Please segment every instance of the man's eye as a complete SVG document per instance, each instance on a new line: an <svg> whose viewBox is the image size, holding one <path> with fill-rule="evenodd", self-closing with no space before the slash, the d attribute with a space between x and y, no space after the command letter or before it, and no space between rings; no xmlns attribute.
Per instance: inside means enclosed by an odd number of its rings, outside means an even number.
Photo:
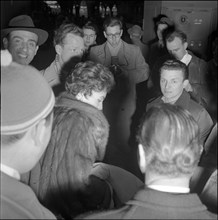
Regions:
<svg viewBox="0 0 218 220"><path fill-rule="evenodd" d="M28 46L29 45L31 47L35 47L37 45L33 42L29 42Z"/></svg>
<svg viewBox="0 0 218 220"><path fill-rule="evenodd" d="M19 39L14 39L15 44L16 43L20 43L22 41Z"/></svg>

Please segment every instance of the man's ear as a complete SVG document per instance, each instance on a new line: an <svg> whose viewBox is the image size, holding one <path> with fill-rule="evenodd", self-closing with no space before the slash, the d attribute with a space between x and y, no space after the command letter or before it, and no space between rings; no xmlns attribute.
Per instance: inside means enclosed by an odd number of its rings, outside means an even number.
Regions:
<svg viewBox="0 0 218 220"><path fill-rule="evenodd" d="M123 29L121 29L121 32L120 37L122 37L123 31Z"/></svg>
<svg viewBox="0 0 218 220"><path fill-rule="evenodd" d="M61 55L62 51L62 47L59 45L55 45L55 49L57 54L60 55Z"/></svg>
<svg viewBox="0 0 218 220"><path fill-rule="evenodd" d="M95 34L94 38L94 42L96 40L97 36L97 34Z"/></svg>
<svg viewBox="0 0 218 220"><path fill-rule="evenodd" d="M35 51L35 56L39 48L39 46L37 44Z"/></svg>
<svg viewBox="0 0 218 220"><path fill-rule="evenodd" d="M186 50L188 46L188 42L185 42L184 45L184 46Z"/></svg>
<svg viewBox="0 0 218 220"><path fill-rule="evenodd" d="M187 79L186 78L183 82L183 88L186 88L189 84L189 80Z"/></svg>
<svg viewBox="0 0 218 220"><path fill-rule="evenodd" d="M105 31L103 31L105 38L107 38L107 35Z"/></svg>
<svg viewBox="0 0 218 220"><path fill-rule="evenodd" d="M139 144L138 147L139 157L139 161L138 161L140 169L142 173L145 173L146 167L146 161L145 154L142 144Z"/></svg>
<svg viewBox="0 0 218 220"><path fill-rule="evenodd" d="M8 40L5 36L3 39L3 43L4 49L8 49Z"/></svg>
<svg viewBox="0 0 218 220"><path fill-rule="evenodd" d="M84 99L85 98L83 93L80 92L75 96L77 100L83 101Z"/></svg>
<svg viewBox="0 0 218 220"><path fill-rule="evenodd" d="M44 143L44 139L46 128L46 119L41 119L32 129L31 136L32 134L32 138L34 141L36 146L42 146Z"/></svg>

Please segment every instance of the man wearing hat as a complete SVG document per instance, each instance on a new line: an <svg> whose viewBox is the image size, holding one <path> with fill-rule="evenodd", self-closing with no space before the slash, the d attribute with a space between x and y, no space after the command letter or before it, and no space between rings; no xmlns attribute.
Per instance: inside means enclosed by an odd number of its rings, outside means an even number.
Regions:
<svg viewBox="0 0 218 220"><path fill-rule="evenodd" d="M8 49L12 56L13 60L14 61L20 64L24 65L28 65L33 59L36 54L39 47L41 45L46 41L48 37L48 33L45 31L41 29L35 27L33 22L30 16L26 15L19 15L19 16L12 18L9 23L9 26L1 31L1 34L3 38L3 44L5 49Z"/></svg>
<svg viewBox="0 0 218 220"><path fill-rule="evenodd" d="M129 33L130 37L131 40L133 44L139 47L145 60L147 60L148 50L148 46L141 41L141 38L143 34L143 32L140 26L136 25L134 25L126 31Z"/></svg>
<svg viewBox="0 0 218 220"><path fill-rule="evenodd" d="M27 172L33 168L44 152L50 139L53 116L53 109L55 101L54 95L50 87L38 71L34 68L27 65L22 65L12 62L12 58L8 51L1 51L1 165L0 169L1 173L1 210L0 219L55 219L55 217L51 212L41 205L30 187L20 182L20 175Z"/></svg>

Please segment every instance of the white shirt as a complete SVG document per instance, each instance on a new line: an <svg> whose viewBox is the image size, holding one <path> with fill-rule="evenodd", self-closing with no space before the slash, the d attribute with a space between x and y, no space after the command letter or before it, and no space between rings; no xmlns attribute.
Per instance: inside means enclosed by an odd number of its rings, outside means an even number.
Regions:
<svg viewBox="0 0 218 220"><path fill-rule="evenodd" d="M174 193L189 193L190 191L191 190L187 187L170 186L162 185L154 185L156 184L152 185L153 184L149 185L146 187L160 191Z"/></svg>
<svg viewBox="0 0 218 220"><path fill-rule="evenodd" d="M8 167L8 166L1 163L1 165L0 170L4 173L18 180L20 180L20 175L18 171L10 167Z"/></svg>
<svg viewBox="0 0 218 220"><path fill-rule="evenodd" d="M116 48L115 46L115 48L110 45L111 44L107 42L107 45L111 54L111 56L117 56L118 53L121 47L122 43L121 39L119 43L117 46Z"/></svg>
<svg viewBox="0 0 218 220"><path fill-rule="evenodd" d="M186 63L186 67L188 65L191 60L192 56L189 54L188 53L186 49L186 53L181 60L181 63L182 61L185 65Z"/></svg>

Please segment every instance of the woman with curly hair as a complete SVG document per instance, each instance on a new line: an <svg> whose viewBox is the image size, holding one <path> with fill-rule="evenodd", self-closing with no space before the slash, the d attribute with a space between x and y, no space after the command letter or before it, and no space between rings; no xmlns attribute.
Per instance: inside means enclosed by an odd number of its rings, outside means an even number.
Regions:
<svg viewBox="0 0 218 220"><path fill-rule="evenodd" d="M107 121L101 110L104 99L114 84L114 79L112 74L105 66L89 61L82 63L78 63L67 79L65 85L66 91L62 93L57 97L54 112L54 117L51 138L47 148L39 163L35 167L27 176L23 176L23 181L28 183L36 193L41 203L52 211L57 217L69 219L80 213L91 210L100 209L105 209L113 207L111 195L111 187L107 182L91 174L92 167L95 162L103 160L109 133L109 126Z"/></svg>

